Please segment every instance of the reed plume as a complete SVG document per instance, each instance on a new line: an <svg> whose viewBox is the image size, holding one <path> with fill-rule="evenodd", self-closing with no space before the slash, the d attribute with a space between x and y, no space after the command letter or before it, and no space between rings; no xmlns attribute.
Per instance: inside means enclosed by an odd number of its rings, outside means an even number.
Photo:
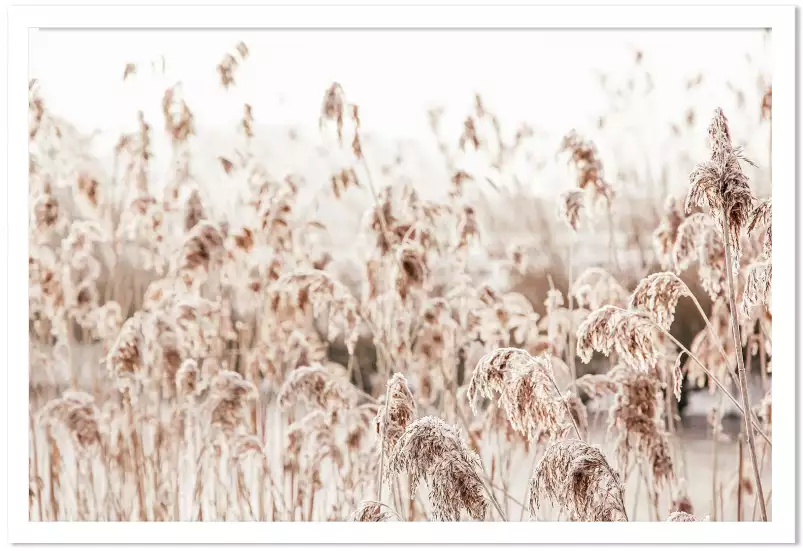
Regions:
<svg viewBox="0 0 803 551"><path fill-rule="evenodd" d="M477 401L478 397L497 398L498 406L503 409L508 420L513 428L529 439L553 438L565 431L563 425L565 409L557 389L549 356L533 357L524 350L513 348L502 348L494 351L481 358L474 371L468 388L467 397L473 411L477 413Z"/></svg>
<svg viewBox="0 0 803 551"><path fill-rule="evenodd" d="M389 454L395 446L407 427L415 417L417 407L404 375L397 373L388 381L388 403L379 407L375 420L376 431L384 442L383 453Z"/></svg>
<svg viewBox="0 0 803 551"><path fill-rule="evenodd" d="M427 416L413 422L407 427L394 448L389 460L388 469L389 474L409 474L410 490L413 495L422 480L426 481L430 491L429 496L434 521L459 521L463 510L467 511L470 517L476 520L484 520L488 509L488 500L483 491L483 485L476 471L481 467L479 456L468 448L458 429L433 416Z"/></svg>
<svg viewBox="0 0 803 551"><path fill-rule="evenodd" d="M655 369L661 354L654 333L653 323L642 314L628 311L612 306L605 306L592 312L577 330L577 352L582 361L586 363L590 362L594 351L609 355L613 352L633 369L644 371Z"/></svg>
<svg viewBox="0 0 803 551"><path fill-rule="evenodd" d="M708 521L707 517L704 519L699 518L694 515L693 514L681 511L676 511L667 516L666 522L704 522Z"/></svg>
<svg viewBox="0 0 803 551"><path fill-rule="evenodd" d="M675 477L669 442L663 424L664 414L662 384L661 380L647 373L640 372L623 365L612 368L605 376L585 376L578 380L578 387L591 390L596 398L613 393L613 402L608 412L608 430L614 437L614 443L620 472L627 472L634 461L645 461L651 469L652 482L657 490Z"/></svg>
<svg viewBox="0 0 803 551"><path fill-rule="evenodd" d="M348 409L356 405L356 396L345 383L329 373L320 365L313 365L296 369L289 374L279 392L278 405L284 409L288 409L300 403L304 403L309 407L332 412L336 411L341 408Z"/></svg>
<svg viewBox="0 0 803 551"><path fill-rule="evenodd" d="M628 521L624 505L624 489L619 476L610 466L605 457L599 449L584 442L570 439L552 443L547 448L542 458L537 465L529 482L528 500L531 517L535 518L540 504L544 498L557 505L568 514L571 520L586 522Z"/></svg>
<svg viewBox="0 0 803 551"><path fill-rule="evenodd" d="M631 295L629 306L632 310L648 312L661 327L667 329L671 327L678 301L681 297L690 295L688 288L676 275L670 272L662 272L648 276L641 281Z"/></svg>
<svg viewBox="0 0 803 551"><path fill-rule="evenodd" d="M398 515L387 505L382 503L370 501L363 501L356 510L349 515L348 521L353 522L392 522L400 520Z"/></svg>
<svg viewBox="0 0 803 551"><path fill-rule="evenodd" d="M719 229L724 241L724 254L733 341L738 351L736 355L739 380L742 398L742 406L747 416L745 433L747 446L749 451L763 520L767 521L766 508L759 473L760 469L756 455L746 372L742 355L740 329L737 318L736 299L733 272L738 273L741 253L741 231L747 223L752 211L754 198L746 176L741 169L740 161L745 159L739 150L733 147L728 122L721 109L717 109L708 130L711 159L698 164L690 176L691 187L686 200L686 210L695 205L707 206Z"/></svg>
<svg viewBox="0 0 803 551"><path fill-rule="evenodd" d="M752 212L754 198L749 186L747 177L739 166L741 161L754 164L741 155L741 150L733 147L728 122L721 109L717 109L708 129L711 156L709 160L701 162L689 176L691 186L687 196L685 207L687 214L695 207L706 207L717 224L724 239L733 245L733 269L738 272L739 260L741 254L740 241L741 229L745 227Z"/></svg>

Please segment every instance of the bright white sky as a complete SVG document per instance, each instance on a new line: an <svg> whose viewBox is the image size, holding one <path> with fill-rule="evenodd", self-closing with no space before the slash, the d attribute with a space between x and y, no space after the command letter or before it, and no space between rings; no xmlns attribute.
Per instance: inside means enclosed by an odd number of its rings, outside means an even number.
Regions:
<svg viewBox="0 0 803 551"><path fill-rule="evenodd" d="M150 121L159 120L159 103L164 87L182 80L186 97L200 127L232 126L241 116L243 101L252 103L258 122L316 126L322 93L333 80L343 84L350 102L359 104L365 130L379 130L389 137L414 136L427 130L426 108L441 103L458 126L470 105L473 91L479 91L504 122L528 121L547 131L562 133L572 127L582 127L603 111L603 99L594 78L595 71L623 74L632 65L634 46L642 49L656 79L656 104L667 113L652 113L656 116L676 117L686 107L678 103L683 79L697 72L704 72L711 95L699 98L707 113L724 94L725 82L748 74L744 53L763 53L761 31L602 31L576 30L494 31L296 31L62 31L50 30L31 33L30 74L38 79L49 106L81 129L114 132L134 125L136 111L143 108ZM252 54L237 74L238 88L225 92L219 85L215 66L242 39ZM155 78L149 64L165 55L168 76ZM139 77L124 83L121 79L126 62L138 63Z"/></svg>

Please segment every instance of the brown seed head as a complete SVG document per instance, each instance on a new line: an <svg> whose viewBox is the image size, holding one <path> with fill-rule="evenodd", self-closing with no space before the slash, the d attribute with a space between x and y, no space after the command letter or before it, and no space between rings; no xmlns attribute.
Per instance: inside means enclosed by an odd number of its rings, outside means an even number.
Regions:
<svg viewBox="0 0 803 551"><path fill-rule="evenodd" d="M534 471L529 483L529 505L531 517L535 517L541 501L546 497L552 503L557 505L568 514L570 519L583 522L599 522L622 521L627 519L624 504L624 490L619 476L610 466L600 450L581 441L572 439L555 442L549 445Z"/></svg>
<svg viewBox="0 0 803 551"><path fill-rule="evenodd" d="M428 416L415 421L408 426L394 448L388 463L388 475L408 473L410 482L410 492L414 493L422 479L427 481L430 491L429 498L434 519L440 521L460 521L461 510L466 510L474 520L484 520L487 512L488 503L476 471L480 466L479 456L468 448L458 429L433 416Z"/></svg>
<svg viewBox="0 0 803 551"><path fill-rule="evenodd" d="M707 206L723 236L725 231L729 232L733 251L734 268L737 272L741 252L740 235L750 216L754 198L748 184L748 179L741 169L740 161L744 160L750 164L732 144L728 122L721 109L717 109L709 127L709 142L711 150L711 159L699 164L689 176L691 187L687 196L685 210L689 214L695 206Z"/></svg>

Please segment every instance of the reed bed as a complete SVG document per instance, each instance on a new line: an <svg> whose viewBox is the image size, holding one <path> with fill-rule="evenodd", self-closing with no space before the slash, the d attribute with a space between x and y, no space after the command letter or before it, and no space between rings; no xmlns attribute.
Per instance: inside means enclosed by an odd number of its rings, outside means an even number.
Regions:
<svg viewBox="0 0 803 551"><path fill-rule="evenodd" d="M299 198L308 186L304 174L275 174L255 151L256 108L244 104L233 155L215 159L222 182L240 182L236 217L223 216L197 181L196 116L177 85L164 90L161 122L133 113L138 129L118 139L111 174L88 153L85 140L45 104L36 81L30 81L29 372L29 517L37 521L338 521L371 522L456 521L702 521L771 519L772 359L772 202L757 195L743 168L749 161L721 108L712 112L708 129L709 153L688 176L688 193L658 202L653 221L634 230L652 237L636 279L621 266L635 246L623 244L623 194L594 141L570 128L555 154L572 169L571 188L535 217L564 224L559 240L551 222L515 240L501 239L478 196L495 186L457 165L462 155L483 155L503 175L533 142L533 131L524 125L508 140L492 110L477 96L456 144L443 137L438 110L429 113L433 134L452 177L442 200L424 199L404 173L404 159L378 170L364 145L360 111L337 82L323 92L318 126L340 162L316 197L321 210L340 210L360 219L359 239L365 252L354 277L342 277L318 211L302 208ZM704 439L685 438L679 401L693 391L713 397ZM249 47L239 42L216 66L221 88L236 89L238 68L249 61ZM605 229L605 260L589 266L578 253L586 224ZM168 135L170 168L165 176L153 171L151 143L156 131ZM724 430L726 405L738 413L738 435ZM771 121L771 86L754 110ZM368 198L365 212L350 212L349 196ZM711 469L689 461L689 454L714 458ZM122 78L137 79L137 66L128 64Z"/></svg>

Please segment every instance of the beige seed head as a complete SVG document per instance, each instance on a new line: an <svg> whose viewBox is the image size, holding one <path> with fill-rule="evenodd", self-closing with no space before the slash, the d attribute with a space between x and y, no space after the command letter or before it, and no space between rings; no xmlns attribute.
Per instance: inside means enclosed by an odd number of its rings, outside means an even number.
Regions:
<svg viewBox="0 0 803 551"><path fill-rule="evenodd" d="M708 522L708 517L704 518L699 518L692 514L680 511L676 511L667 516L666 522Z"/></svg>
<svg viewBox="0 0 803 551"><path fill-rule="evenodd" d="M384 453L389 454L396 444L406 428L416 416L416 404L405 377L400 373L395 373L387 383L389 397L387 411L384 405L379 407L375 420L376 429L380 439L384 436ZM385 419L387 419L387 429L383 430Z"/></svg>
<svg viewBox="0 0 803 551"><path fill-rule="evenodd" d="M354 406L356 402L356 396L351 387L331 374L320 364L298 368L290 373L284 383L279 393L278 404L283 410L288 410L300 403L304 403L309 407L320 409L324 411L336 411L340 409L348 409Z"/></svg>
<svg viewBox="0 0 803 551"><path fill-rule="evenodd" d="M624 491L619 475L611 468L602 452L597 448L578 440L564 440L550 444L535 469L529 482L528 497L531 517L535 517L540 504L544 498L557 505L568 514L570 519L583 522L606 522L627 520L624 504Z"/></svg>
<svg viewBox="0 0 803 551"><path fill-rule="evenodd" d="M394 448L388 463L388 474L409 474L410 490L413 494L422 480L426 480L430 490L429 498L434 519L440 521L459 521L462 510L466 510L474 520L485 520L488 504L476 471L480 466L479 456L468 448L458 429L433 416L427 416L415 421L408 426Z"/></svg>
<svg viewBox="0 0 803 551"><path fill-rule="evenodd" d="M708 130L711 158L697 165L689 177L691 187L687 196L685 209L688 214L695 207L707 207L722 235L727 231L730 235L730 241L733 247L734 270L738 271L739 258L741 253L740 238L741 230L747 223L753 209L752 205L754 198L748 184L748 178L741 169L740 161L751 163L742 156L739 150L733 147L728 122L721 109L716 109Z"/></svg>
<svg viewBox="0 0 803 551"><path fill-rule="evenodd" d="M612 306L604 306L590 314L577 330L577 354L584 363L589 363L595 350L607 355L614 351L629 365L634 369L645 371L656 368L658 360L661 355L652 324L643 314L622 310Z"/></svg>
<svg viewBox="0 0 803 551"><path fill-rule="evenodd" d="M386 504L373 501L364 501L359 504L358 508L349 515L348 522L394 522L400 520L397 514Z"/></svg>
<svg viewBox="0 0 803 551"><path fill-rule="evenodd" d="M584 202L584 193L579 190L571 190L562 194L560 198L560 216L573 232L577 232L580 225L580 212Z"/></svg>
<svg viewBox="0 0 803 551"><path fill-rule="evenodd" d="M498 406L503 409L508 420L513 428L531 440L543 437L550 438L560 434L565 420L565 407L555 387L552 364L548 355L534 357L524 350L515 348L500 348L482 357L474 370L468 389L467 398L475 414L478 412L477 403L479 397L496 398Z"/></svg>
<svg viewBox="0 0 803 551"><path fill-rule="evenodd" d="M642 279L630 297L629 307L633 310L649 313L658 324L668 330L672 323L679 298L689 294L687 286L682 282L678 276L670 272L662 272L654 274Z"/></svg>

